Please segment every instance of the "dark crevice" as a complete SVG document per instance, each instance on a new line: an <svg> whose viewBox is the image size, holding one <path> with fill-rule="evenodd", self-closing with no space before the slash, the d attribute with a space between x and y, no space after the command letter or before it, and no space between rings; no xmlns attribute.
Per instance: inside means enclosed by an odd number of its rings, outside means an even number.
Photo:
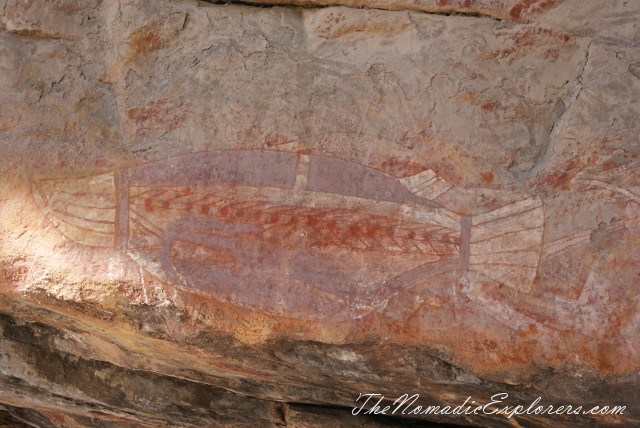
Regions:
<svg viewBox="0 0 640 428"><path fill-rule="evenodd" d="M459 428L464 427L468 428L479 427L478 425L464 425L430 421L423 419L412 418L408 416L402 416L386 414L365 414L366 410L357 415L352 415L353 407L345 407L337 405L329 406L325 405L301 403L287 403L288 412L298 412L310 416L316 415L328 419L335 418L335 420L351 420L354 426L375 426L380 428L387 427L398 427L403 426L421 428Z"/></svg>
<svg viewBox="0 0 640 428"><path fill-rule="evenodd" d="M431 10L418 8L398 8L372 7L364 5L357 7L351 6L338 0L330 0L325 4L299 4L275 1L271 2L265 2L242 0L200 0L204 2L217 5L240 5L261 8L275 8L273 7L304 9L323 9L333 7L345 7L354 9L377 10L381 11L398 12L402 11L444 16L456 16L469 17L488 18L497 21L503 21L499 17L486 13L475 11L435 8Z"/></svg>
<svg viewBox="0 0 640 428"><path fill-rule="evenodd" d="M4 411L0 413L0 427L5 428L31 427L42 428L56 428L56 425L52 424L51 421L36 410L32 409L19 407L3 404Z"/></svg>

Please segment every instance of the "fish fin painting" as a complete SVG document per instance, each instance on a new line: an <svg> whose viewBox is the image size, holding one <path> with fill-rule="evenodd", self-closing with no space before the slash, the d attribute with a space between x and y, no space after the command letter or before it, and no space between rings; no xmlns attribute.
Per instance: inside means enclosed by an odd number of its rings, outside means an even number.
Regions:
<svg viewBox="0 0 640 428"><path fill-rule="evenodd" d="M327 155L254 150L223 150L183 155L92 177L41 180L33 185L33 196L49 220L67 238L81 245L114 248L128 255L155 278L168 285L209 298L278 315L309 317L324 313L342 313L350 317L360 317L374 311L382 311L394 289L411 287L416 280L442 273L480 277L525 293L532 288L541 256L544 225L543 205L538 197L530 196L492 211L471 216L458 213L440 204L437 199L455 187L430 169L401 179L369 167Z"/></svg>

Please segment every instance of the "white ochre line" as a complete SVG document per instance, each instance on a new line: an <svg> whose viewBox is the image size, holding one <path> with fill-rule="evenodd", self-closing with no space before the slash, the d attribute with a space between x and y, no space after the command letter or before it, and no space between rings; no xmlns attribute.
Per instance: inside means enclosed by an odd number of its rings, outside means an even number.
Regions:
<svg viewBox="0 0 640 428"><path fill-rule="evenodd" d="M308 182L308 178L310 162L309 156L304 154L299 156L295 171L296 176L295 177L294 190L301 190L306 189Z"/></svg>

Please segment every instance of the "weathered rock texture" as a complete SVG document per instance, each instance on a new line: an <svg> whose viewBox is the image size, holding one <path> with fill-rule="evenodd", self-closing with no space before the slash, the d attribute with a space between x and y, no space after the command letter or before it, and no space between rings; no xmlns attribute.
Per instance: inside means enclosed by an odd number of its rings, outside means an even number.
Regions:
<svg viewBox="0 0 640 428"><path fill-rule="evenodd" d="M312 0L224 2L121 0L0 0L0 416L4 425L63 426L389 426L434 422L473 426L640 426L640 1L561 0ZM351 415L358 394L373 391L392 399L404 393L421 393L419 404L457 406L469 396L485 404L494 393L508 392L508 405L529 404L539 395L547 405L626 405L622 416L538 416Z"/></svg>

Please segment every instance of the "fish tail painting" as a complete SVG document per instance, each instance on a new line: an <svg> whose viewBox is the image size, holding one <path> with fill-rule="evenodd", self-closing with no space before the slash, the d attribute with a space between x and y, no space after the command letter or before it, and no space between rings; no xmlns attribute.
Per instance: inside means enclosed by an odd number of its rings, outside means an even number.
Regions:
<svg viewBox="0 0 640 428"><path fill-rule="evenodd" d="M473 216L458 214L438 202L454 187L430 169L410 177L398 178L365 166L326 155L252 150L226 150L184 155L139 166L94 176L71 179L43 179L33 185L33 195L47 217L66 238L85 246L115 248L127 254L160 282L189 292L274 314L311 317L328 311L354 317L381 310L395 289L411 287L415 281L448 272L469 273L527 293L535 280L542 248L544 213L540 199L532 196L489 212Z"/></svg>
<svg viewBox="0 0 640 428"><path fill-rule="evenodd" d="M469 270L479 273L496 282L524 292L529 291L535 277L541 254L544 225L544 213L541 200L537 197L532 196L492 211L474 216L462 216L460 228L460 261L462 270ZM450 190L452 186L430 169L402 180L416 195L433 200Z"/></svg>
<svg viewBox="0 0 640 428"><path fill-rule="evenodd" d="M482 274L496 283L506 285L523 292L529 292L535 278L540 260L544 226L544 213L541 201L536 196L528 198L493 211L475 216L472 220L470 243L469 269Z"/></svg>
<svg viewBox="0 0 640 428"><path fill-rule="evenodd" d="M36 185L32 186L33 196L47 218L67 238L79 244L96 247L112 247L114 243L117 207L113 172L89 177L55 180L42 180Z"/></svg>

